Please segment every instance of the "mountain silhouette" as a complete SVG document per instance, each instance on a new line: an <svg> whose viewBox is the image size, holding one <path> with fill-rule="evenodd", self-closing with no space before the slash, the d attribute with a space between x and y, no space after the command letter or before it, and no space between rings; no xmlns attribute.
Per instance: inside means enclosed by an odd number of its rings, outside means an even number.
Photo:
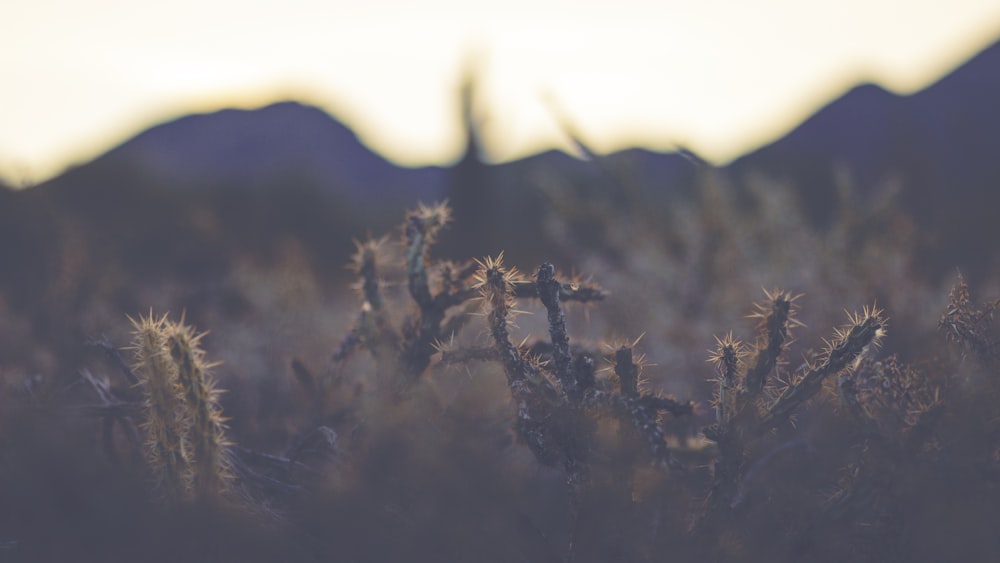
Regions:
<svg viewBox="0 0 1000 563"><path fill-rule="evenodd" d="M261 187L290 182L306 183L360 198L406 196L417 198L440 196L446 170L438 167L408 169L395 166L363 145L352 131L319 108L288 100L253 110L226 109L207 114L189 115L151 128L68 174L79 174L88 167L131 170L177 188L217 188L221 186Z"/></svg>
<svg viewBox="0 0 1000 563"><path fill-rule="evenodd" d="M744 177L751 172L785 180L798 187L807 210L820 223L828 219L836 198L838 172L846 171L861 192L887 180L897 182L901 190L899 201L914 216L932 253L946 253L965 270L983 266L987 241L995 240L997 233L996 210L1000 208L1000 160L995 157L1000 118L995 102L1000 98L1000 41L987 48L931 86L908 96L897 95L871 84L857 86L807 119L786 136L737 160L727 168L732 178Z"/></svg>
<svg viewBox="0 0 1000 563"><path fill-rule="evenodd" d="M280 102L252 110L226 109L204 114L187 115L146 130L90 162L76 167L34 189L62 194L84 207L91 201L133 197L110 192L141 189L183 191L200 198L219 193L231 194L236 206L249 206L245 200L264 198L274 213L292 205L278 200L282 197L329 200L359 216L399 216L399 210L418 201L430 202L448 197L456 211L457 229L478 231L476 238L482 247L499 248L513 237L538 238L545 208L537 184L556 177L579 186L618 180L618 172L625 170L633 187L647 194L692 183L694 170L681 156L634 149L586 161L559 151L549 151L512 162L486 165L483 161L470 84L462 94L462 117L466 124L467 145L464 156L453 166L408 168L395 165L365 146L353 131L317 107L293 101ZM456 253L474 250L459 242L449 249ZM503 216L517 216L516 224L497 219Z"/></svg>
<svg viewBox="0 0 1000 563"><path fill-rule="evenodd" d="M213 278L237 263L273 264L287 255L289 240L308 255L315 270L331 279L343 276L352 238L388 231L407 207L448 197L457 211L451 236L443 238L438 251L454 257L482 256L507 249L529 263L554 258L546 250L546 216L569 213L573 202L599 196L613 205L652 210L695 191L705 165L687 155L632 149L605 156L591 155L581 143L584 160L553 150L514 162L491 165L480 160L472 90L464 89L461 102L468 140L466 155L453 167L404 168L393 164L367 148L351 130L320 109L297 102L282 102L254 110L226 110L182 117L147 130L101 156L30 189L16 191L0 187L0 262L19 266L1 282L0 296L27 309L45 299L37 281L64 277L66 262L85 263L97 274L154 279L181 274L195 280ZM1000 124L1000 42L988 48L928 88L908 96L895 95L873 84L860 85L826 106L781 139L748 154L718 171L738 186L754 175L790 182L801 197L803 207L822 229L837 201L838 179L848 173L862 198L882 182L895 180L901 187L898 201L914 219L924 254L939 258L925 268L933 276L953 272L956 265L971 275L1000 265L987 245L1000 234L996 213L1000 206L1000 161L995 155ZM599 245L601 234L582 227L588 245ZM76 299L85 301L90 286L75 284Z"/></svg>
<svg viewBox="0 0 1000 563"><path fill-rule="evenodd" d="M469 127L469 149L454 167L407 168L396 166L364 146L352 131L320 109L295 102L282 102L255 110L224 110L208 114L187 116L149 129L98 158L44 184L72 189L98 181L113 171L120 184L159 184L174 189L236 187L247 189L293 183L323 190L365 210L383 201L430 201L448 194L457 199L481 199L478 216L468 218L479 225L497 211L497 197L488 193L530 191L531 177L540 171L565 177L600 178L609 163L630 163L629 178L642 192L684 191L695 177L690 164L678 156L635 149L585 162L552 150L514 163L482 165L473 127ZM962 219L972 201L1000 203L993 193L1000 180L1000 164L991 154L1000 116L993 106L1000 97L1000 46L997 42L931 86L910 96L895 95L874 84L859 85L826 106L781 139L739 158L724 169L736 182L753 172L800 185L805 206L819 223L826 220L835 200L837 171L848 171L855 184L865 189L890 179L900 182L910 211L944 229L947 223L977 223L983 216Z"/></svg>

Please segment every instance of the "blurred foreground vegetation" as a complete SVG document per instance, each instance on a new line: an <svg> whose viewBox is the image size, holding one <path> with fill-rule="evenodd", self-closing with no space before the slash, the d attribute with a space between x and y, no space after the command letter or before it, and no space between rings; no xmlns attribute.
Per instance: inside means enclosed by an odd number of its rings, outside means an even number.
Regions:
<svg viewBox="0 0 1000 563"><path fill-rule="evenodd" d="M0 192L0 379L0 557L16 561L607 561L996 560L998 556L1000 437L995 313L1000 284L989 258L966 280L956 272L946 249L929 256L919 220L907 214L890 186L861 190L844 181L825 225L811 221L793 187L757 178L736 187L708 169L689 193L657 196L630 190L628 182L543 177L531 192L511 195L481 224L461 218L474 202L457 201L454 218L447 207L399 201L361 212L310 190L178 194L160 186L126 192L98 187L77 193ZM172 341L198 332L196 355L216 388L224 424L225 476L206 494L173 493L163 485L160 435L151 430L147 363L159 353L185 366ZM142 326L164 349L139 358L128 347ZM174 449L185 463L200 464L194 438L180 438Z"/></svg>

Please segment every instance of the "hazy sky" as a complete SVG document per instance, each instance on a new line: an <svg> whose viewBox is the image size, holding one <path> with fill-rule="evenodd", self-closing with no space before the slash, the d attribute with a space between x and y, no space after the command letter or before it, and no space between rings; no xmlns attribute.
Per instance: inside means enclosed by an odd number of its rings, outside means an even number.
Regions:
<svg viewBox="0 0 1000 563"><path fill-rule="evenodd" d="M43 179L70 164L85 161L154 123L186 113L230 106L251 107L291 97L322 106L355 129L367 144L401 164L447 163L462 150L456 91L462 67L474 54L481 80L480 104L485 112L486 147L493 159L504 160L565 143L553 118L552 103L571 119L586 141L601 152L636 145L667 149L680 142L719 164L780 135L856 81L872 79L895 91L908 92L923 87L1000 36L1000 0L659 0L510 0L487 2L468 0L267 1L2 0L0 8L0 177L16 183Z"/></svg>

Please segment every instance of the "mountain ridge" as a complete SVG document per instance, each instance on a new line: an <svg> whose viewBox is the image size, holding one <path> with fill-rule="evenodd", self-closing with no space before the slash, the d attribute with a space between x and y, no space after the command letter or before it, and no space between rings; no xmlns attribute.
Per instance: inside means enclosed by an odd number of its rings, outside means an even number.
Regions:
<svg viewBox="0 0 1000 563"><path fill-rule="evenodd" d="M995 101L1000 99L1000 42L996 42L927 88L906 96L894 94L872 84L859 85L812 115L787 135L734 161L726 169L732 177L761 174L799 186L804 205L814 219L824 223L837 197L838 173L845 172L862 192L887 181L900 185L899 203L912 215L923 230L934 232L926 238L935 252L951 252L957 264L972 265L983 258L984 242L998 233L993 213L1000 205L1000 159L996 158L996 131L1000 131L1000 112Z"/></svg>
<svg viewBox="0 0 1000 563"><path fill-rule="evenodd" d="M244 259L272 264L287 255L289 243L311 256L316 270L332 277L343 276L343 265L352 251L350 240L367 232L386 232L407 207L448 197L455 210L455 224L439 250L449 256L477 256L506 249L528 262L552 259L546 251L546 216L569 211L558 206L594 197L654 214L674 198L692 196L709 166L690 154L662 153L636 148L583 160L554 150L509 163L489 164L479 160L477 133L468 96L462 98L468 141L465 156L452 167L403 168L392 163L365 147L351 130L320 109L297 102L283 102L255 110L229 110L183 117L150 129L97 158L30 189L0 189L0 261L25 266L7 295L33 295L35 280L59 278L58 256L89 248L93 267L157 277L181 271L209 277ZM901 186L897 200L912 217L923 253L935 259L930 275L951 275L957 266L970 277L988 270L1000 270L1000 257L987 244L1000 236L996 212L1000 205L1000 159L995 158L1000 120L1000 43L995 43L927 89L902 97L872 84L859 85L819 110L787 135L714 171L738 187L756 175L791 184L807 213L821 229L838 205L838 183L847 173L862 200L887 180ZM550 190L557 183L564 201L555 201Z"/></svg>
<svg viewBox="0 0 1000 563"><path fill-rule="evenodd" d="M227 109L183 116L147 129L84 165L80 165L38 186L63 184L81 169L90 167L131 169L178 187L200 187L269 184L289 177L356 197L385 196L441 197L447 190L455 166L401 167L365 146L351 129L320 108L289 99L251 110ZM991 100L1000 99L1000 42L993 44L927 88L906 96L894 94L873 83L859 84L813 113L789 133L732 161L722 168L735 176L752 172L798 180L834 165L847 165L858 184L869 185L882 181L894 169L923 166L932 154L935 162L934 177L981 183L966 161L984 159L990 143L982 120L1000 125L996 111L990 112ZM641 160L645 170L637 176L648 181L650 174L665 174L668 181L687 176L676 153L662 153L638 147L603 156L598 159ZM555 156L558 151L547 151L518 161L482 166L496 171L520 167L525 163L551 163L556 170L575 166L582 171L591 166L571 155ZM470 137L476 133L469 124Z"/></svg>

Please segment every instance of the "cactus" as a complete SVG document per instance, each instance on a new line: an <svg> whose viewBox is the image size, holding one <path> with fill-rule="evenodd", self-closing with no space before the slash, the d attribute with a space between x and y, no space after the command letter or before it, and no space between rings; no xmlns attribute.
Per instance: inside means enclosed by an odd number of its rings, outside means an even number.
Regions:
<svg viewBox="0 0 1000 563"><path fill-rule="evenodd" d="M997 406L995 302L975 304L965 280L959 276L937 328L957 353L914 364L894 340L887 358L877 350L887 331L886 314L876 306L863 307L797 367L787 361L799 334L816 335L798 321L801 296L771 289L752 310L752 336L719 332L705 366L703 354L683 346L708 346L714 325L708 300L685 313L668 310L643 338L588 342L576 337L567 302L590 304L605 300L604 289L560 274L548 261L526 275L509 265L510 253L466 261L437 260L431 250L451 217L446 205L419 206L407 214L396 245L386 237L358 242L352 266L360 303L349 332L335 349L328 378L314 377L308 359L291 361L293 375L314 402L304 409L293 394L253 407L285 409L280 419L271 411L239 432L267 431L251 437L259 451L231 444L198 331L153 313L133 321L134 371L124 367L123 391L88 371L82 380L102 401L77 410L103 419L102 452L124 444L116 430L141 419L146 463L157 496L167 503L157 517L181 520L195 512L222 531L242 528L235 514L268 515L266 528L289 559L468 559L490 540L500 540L495 559L583 561L808 560L827 557L856 560L914 560L921 534L941 540L912 508L918 503L959 499L946 518L989 529L997 514L994 489L1000 478L1000 410ZM681 374L693 398L711 397L711 410L656 393L647 377L655 371ZM131 474L129 461L120 455L112 464L115 480ZM653 299L627 294L634 302L655 308ZM629 309L624 299L601 322ZM368 539L370 530L386 530L377 543ZM538 313L537 324L519 314ZM644 352L661 364L654 371Z"/></svg>
<svg viewBox="0 0 1000 563"><path fill-rule="evenodd" d="M1000 358L1000 345L994 333L993 320L1000 307L1000 299L977 308L973 306L968 286L963 275L959 272L956 282L950 292L948 309L939 321L939 328L950 341L960 344L967 350L971 351L984 365L995 365Z"/></svg>
<svg viewBox="0 0 1000 563"><path fill-rule="evenodd" d="M775 400L767 401L763 393L767 376L774 370L786 345L789 328L801 324L795 318L797 297L779 290L765 291L766 300L756 305L751 317L759 319L757 329L759 334L752 362L746 362L747 352L743 345L729 333L724 339L716 338L717 348L708 359L717 367L716 423L705 430L705 435L718 445L718 455L712 466L713 478L704 513L696 524L700 532L717 534L719 529L745 497L745 481L754 462L748 463L744 455L751 444L789 419L800 405L816 395L825 379L857 366L866 350L877 345L885 333L886 321L881 310L875 307L865 307L861 313L849 315L850 324L835 330L835 337L816 364L806 363L804 373L794 374L791 380L784 383Z"/></svg>
<svg viewBox="0 0 1000 563"><path fill-rule="evenodd" d="M219 390L215 389L208 374L213 365L205 361L199 342L203 336L181 321L177 323L168 320L167 315L157 318L151 314L132 321L134 329L134 371L139 376L145 397L144 407L147 461L163 497L170 503L211 498L226 492L233 477L228 458L224 421L218 401Z"/></svg>
<svg viewBox="0 0 1000 563"><path fill-rule="evenodd" d="M584 517L581 512L585 497L590 494L590 476L594 468L590 453L598 448L595 439L596 426L602 416L612 416L644 441L653 463L664 469L680 467L667 446L658 418L659 412L669 412L676 417L693 414L693 405L654 395L640 394L638 390L639 367L633 360L632 346L623 345L614 352L614 366L620 380L620 394L596 383L593 373L593 363L580 356L576 362L572 355L560 300L560 284L556 281L553 264L545 263L538 268L533 284L521 279L516 269L504 267L502 254L480 261L476 279L496 356L503 367L511 397L516 407L515 430L519 438L543 465L563 465L570 491L570 521L576 523ZM516 313L515 286L532 285L547 311L551 349L551 366L547 366L511 341L508 330L509 318ZM626 497L626 506L632 494L631 476L619 467L610 469ZM566 556L571 560L578 557L587 536L575 528Z"/></svg>
<svg viewBox="0 0 1000 563"><path fill-rule="evenodd" d="M225 427L218 399L220 393L210 378L209 371L215 364L207 363L198 343L206 333L196 334L193 328L185 326L182 319L179 323L168 323L165 328L166 344L170 358L175 367L180 390L182 394L180 419L189 432L190 456L190 467L195 494L200 498L208 498L226 492L233 477L227 452L228 443L225 436Z"/></svg>
<svg viewBox="0 0 1000 563"><path fill-rule="evenodd" d="M185 408L184 397L179 384L176 366L170 358L167 346L167 331L168 323L166 315L155 319L151 313L146 317L142 317L138 320L130 319L134 328L133 350L135 359L133 369L140 379L145 398L144 406L145 418L143 425L146 437L146 448L147 462L153 473L156 486L168 501L180 501L190 499L192 493L187 418L180 415Z"/></svg>

